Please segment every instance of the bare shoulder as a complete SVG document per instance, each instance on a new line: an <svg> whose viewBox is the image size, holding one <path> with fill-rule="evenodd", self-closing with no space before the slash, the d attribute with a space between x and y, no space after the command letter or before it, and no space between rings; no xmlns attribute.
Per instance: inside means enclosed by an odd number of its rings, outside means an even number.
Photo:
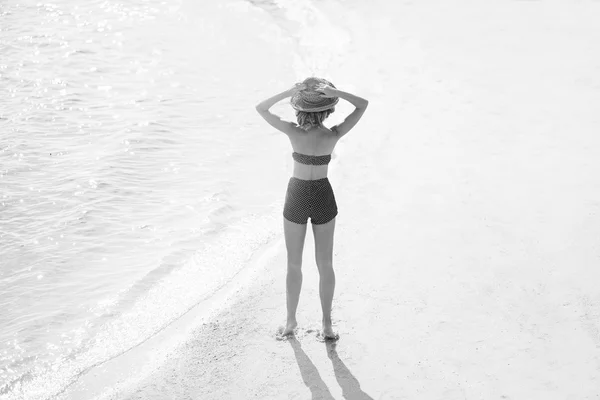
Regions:
<svg viewBox="0 0 600 400"><path fill-rule="evenodd" d="M257 110L263 119L276 129L286 134L286 135L290 135L296 133L300 133L301 129L296 123L288 121L283 120L278 116L274 114L267 110L261 110L257 108Z"/></svg>
<svg viewBox="0 0 600 400"><path fill-rule="evenodd" d="M338 139L342 137L355 127L355 126L362 117L366 109L366 106L362 108L356 108L352 113L347 116L343 122L339 124L332 127L331 130L338 138Z"/></svg>
<svg viewBox="0 0 600 400"><path fill-rule="evenodd" d="M305 134L306 134L306 131L302 129L299 125L293 122L288 122L288 127L283 132L289 136L293 137L298 136Z"/></svg>

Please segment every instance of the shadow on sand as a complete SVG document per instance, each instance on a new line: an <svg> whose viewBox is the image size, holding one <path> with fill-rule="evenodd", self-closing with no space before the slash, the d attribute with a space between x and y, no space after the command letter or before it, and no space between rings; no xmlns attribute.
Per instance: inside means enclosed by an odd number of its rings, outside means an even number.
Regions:
<svg viewBox="0 0 600 400"><path fill-rule="evenodd" d="M303 351L299 341L294 337L290 337L288 341L292 347L299 368L305 385L311 390L312 400L335 400L321 377L316 367L304 351ZM371 396L363 392L358 381L352 374L338 355L336 349L336 342L326 342L326 349L328 357L332 361L335 377L342 391L344 399L351 400L374 400Z"/></svg>

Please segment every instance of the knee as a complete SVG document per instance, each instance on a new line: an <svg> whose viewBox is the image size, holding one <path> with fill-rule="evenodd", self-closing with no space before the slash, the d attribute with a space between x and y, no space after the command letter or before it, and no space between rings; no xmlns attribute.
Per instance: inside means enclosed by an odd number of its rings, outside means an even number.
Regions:
<svg viewBox="0 0 600 400"><path fill-rule="evenodd" d="M301 273L301 269L302 263L301 261L291 261L289 259L287 265L288 273L292 273L299 274Z"/></svg>
<svg viewBox="0 0 600 400"><path fill-rule="evenodd" d="M333 272L333 265L331 260L317 260L317 266L320 274L332 274Z"/></svg>

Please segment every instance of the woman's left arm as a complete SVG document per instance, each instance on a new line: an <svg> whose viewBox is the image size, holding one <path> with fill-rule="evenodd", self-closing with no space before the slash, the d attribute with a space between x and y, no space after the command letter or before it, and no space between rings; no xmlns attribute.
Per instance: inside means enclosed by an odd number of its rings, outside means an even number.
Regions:
<svg viewBox="0 0 600 400"><path fill-rule="evenodd" d="M273 96L259 103L256 107L257 112L271 125L277 129L287 134L295 130L299 129L297 124L290 122L281 120L279 116L272 114L269 110L273 105L280 101L293 95L297 91L303 88L302 84L297 84L289 89Z"/></svg>

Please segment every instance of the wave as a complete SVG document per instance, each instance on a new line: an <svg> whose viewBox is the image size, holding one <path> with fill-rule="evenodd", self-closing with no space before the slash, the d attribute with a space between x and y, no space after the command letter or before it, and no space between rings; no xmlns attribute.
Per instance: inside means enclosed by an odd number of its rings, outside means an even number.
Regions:
<svg viewBox="0 0 600 400"><path fill-rule="evenodd" d="M161 279L153 283L144 294L140 285L146 287L153 279L147 276L139 281L127 292L121 295L117 302L127 301L128 296L138 297L128 310L115 314L105 314L106 321L93 337L80 350L61 358L43 371L36 370L30 371L0 388L0 398L8 400L18 399L39 400L51 398L63 392L81 376L92 369L120 356L143 343L167 327L225 286L242 270L256 251L271 242L279 233L281 203L271 205L269 213L248 216L227 227L209 243L196 251L179 266L165 266L149 274L162 275Z"/></svg>

